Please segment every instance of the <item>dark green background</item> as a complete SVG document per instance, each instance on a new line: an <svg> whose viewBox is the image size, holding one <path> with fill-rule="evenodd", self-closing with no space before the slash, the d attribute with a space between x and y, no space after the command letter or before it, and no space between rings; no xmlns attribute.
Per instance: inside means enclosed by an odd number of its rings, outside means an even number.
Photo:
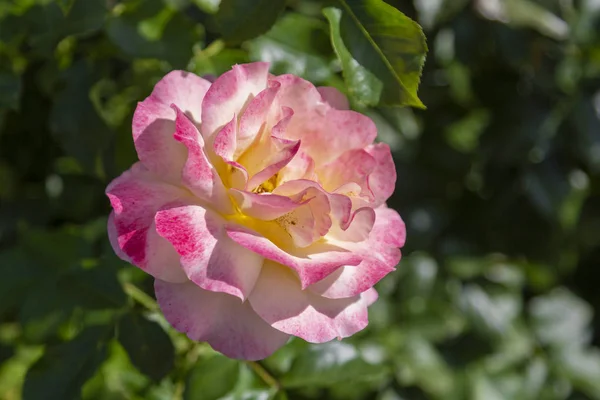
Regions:
<svg viewBox="0 0 600 400"><path fill-rule="evenodd" d="M427 110L376 105L406 97L367 57L343 14L340 33L353 57L376 75L362 71L366 84L347 86L331 42L322 6L344 7L344 2L223 0L218 14L219 0L0 0L0 399L50 400L89 399L278 399L477 400L600 399L600 320L594 313L600 306L600 5L595 0L387 1L423 26L429 49L418 95ZM371 309L369 328L349 339L324 345L309 345L296 339L262 363L236 362L216 354L207 345L192 343L169 327L155 307L150 277L114 257L104 230L110 206L103 193L108 182L136 161L130 130L133 110L162 75L175 68L217 75L239 62L271 60L273 73L293 72L320 85L333 85L350 94L353 107L371 116L379 127L379 139L391 145L398 169L397 189L388 204L399 211L407 223L408 237L401 266L377 285L381 298ZM412 47L397 37L388 54L402 59Z"/></svg>

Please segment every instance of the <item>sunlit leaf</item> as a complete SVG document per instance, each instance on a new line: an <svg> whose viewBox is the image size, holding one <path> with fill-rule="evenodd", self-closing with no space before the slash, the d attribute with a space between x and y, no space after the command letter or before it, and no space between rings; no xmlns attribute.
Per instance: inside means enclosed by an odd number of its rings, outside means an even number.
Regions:
<svg viewBox="0 0 600 400"><path fill-rule="evenodd" d="M376 105L379 101L383 85L381 81L372 73L356 61L349 52L340 36L340 28L341 12L338 8L326 8L323 12L330 24L330 29L331 43L342 66L342 72L349 95L358 102L367 105Z"/></svg>
<svg viewBox="0 0 600 400"><path fill-rule="evenodd" d="M427 51L425 37L420 26L395 8L381 0L339 0L342 6L341 35L346 46L355 59L383 82L383 89L380 102L385 105L413 106L423 108L423 104L417 95L420 78Z"/></svg>

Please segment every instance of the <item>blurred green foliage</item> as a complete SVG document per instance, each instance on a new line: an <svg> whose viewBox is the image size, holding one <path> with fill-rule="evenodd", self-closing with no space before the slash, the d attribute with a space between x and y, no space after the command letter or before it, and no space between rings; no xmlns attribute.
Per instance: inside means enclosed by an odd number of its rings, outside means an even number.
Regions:
<svg viewBox="0 0 600 400"><path fill-rule="evenodd" d="M600 321L593 311L600 309L600 16L598 0L388 0L343 1L135 0L2 0L0 12L0 398L8 400L227 399L527 400L600 399ZM130 127L133 110L165 72L178 68L204 75L219 75L234 64L258 60L271 61L273 73L292 72L318 84L338 87L349 95L352 106L376 120L380 137L393 148L399 176L396 193L389 202L407 221L408 239L401 266L378 285L380 300L371 308L369 328L347 340L317 346L294 340L268 359L255 364L230 360L172 330L163 319L154 302L150 277L117 259L107 241L105 227L109 206L103 194L106 184L136 160ZM426 45L418 27L407 16L423 25L429 49L417 99L415 91ZM421 105L427 110L392 107L388 105Z"/></svg>

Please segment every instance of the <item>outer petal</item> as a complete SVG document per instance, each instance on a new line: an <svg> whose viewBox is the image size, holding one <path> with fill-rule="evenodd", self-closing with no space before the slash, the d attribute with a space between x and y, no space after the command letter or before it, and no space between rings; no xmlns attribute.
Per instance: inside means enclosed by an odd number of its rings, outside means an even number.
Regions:
<svg viewBox="0 0 600 400"><path fill-rule="evenodd" d="M367 239L375 223L376 215L373 209L369 207L363 207L354 212L348 225L344 230L341 225L333 224L329 233L330 236L340 240L354 242L361 242Z"/></svg>
<svg viewBox="0 0 600 400"><path fill-rule="evenodd" d="M373 288L370 288L370 289L362 293L361 296L367 304L369 306L370 306L377 300L379 296L377 291Z"/></svg>
<svg viewBox="0 0 600 400"><path fill-rule="evenodd" d="M181 258L180 263L190 280L203 289L215 292L221 292L238 297L243 300L247 297L252 290L260 272L263 261L261 256L237 244L227 237L224 230L224 220L216 214L195 205L175 206L161 210L156 215L156 229L158 233L172 244Z"/></svg>
<svg viewBox="0 0 600 400"><path fill-rule="evenodd" d="M403 248L406 238L406 230L405 225L398 212L384 205L375 209L376 219L369 241L381 243L391 247Z"/></svg>
<svg viewBox="0 0 600 400"><path fill-rule="evenodd" d="M375 210L376 220L368 239L361 243L339 242L339 246L351 249L362 257L363 261L358 266L348 266L336 271L321 281L311 286L311 290L325 297L332 298L344 298L354 296L367 290L395 268L401 258L401 253L398 248L404 246L405 234L405 226L397 212L386 207L381 207Z"/></svg>
<svg viewBox="0 0 600 400"><path fill-rule="evenodd" d="M174 138L185 145L188 150L188 156L182 172L182 179L184 184L191 189L194 194L200 199L206 202L209 206L218 210L223 213L228 214L233 213L233 209L225 188L217 172L210 163L204 152L204 142L196 127L180 109L175 105L171 105L177 114L176 121L176 130Z"/></svg>
<svg viewBox="0 0 600 400"><path fill-rule="evenodd" d="M346 96L337 89L333 87L318 87L317 89L321 95L324 101L325 101L332 107L339 110L346 110L350 109L349 101Z"/></svg>
<svg viewBox="0 0 600 400"><path fill-rule="evenodd" d="M326 243L318 242L310 246L300 249L294 249L295 254L291 254L278 247L270 240L250 229L234 224L225 227L229 237L239 244L266 258L289 267L298 274L303 289L316 282L323 279L337 269L346 265L356 265L361 262L363 257L348 250Z"/></svg>
<svg viewBox="0 0 600 400"><path fill-rule="evenodd" d="M370 192L367 179L374 170L377 165L377 160L366 151L362 149L354 149L346 152L332 162L325 165L317 171L320 181L325 189L332 192L349 183L357 183L361 188L361 192L354 195L372 196Z"/></svg>
<svg viewBox="0 0 600 400"><path fill-rule="evenodd" d="M185 148L171 137L175 130L174 120L175 115L170 108L170 104L175 104L195 121L200 123L200 113L202 100L210 86L209 82L191 73L180 71L172 71L157 83L151 95L138 105L134 114L132 128L134 141L139 158L150 171L157 175L171 181L178 181L185 158Z"/></svg>
<svg viewBox="0 0 600 400"><path fill-rule="evenodd" d="M202 289L191 283L176 284L155 280L155 289L157 300L168 322L179 331L187 334L190 339L200 341L206 341L216 350L231 358L251 360L257 360L265 358L287 342L289 336L271 327L255 313L248 302L242 302L235 297L226 294L207 291Z"/></svg>
<svg viewBox="0 0 600 400"><path fill-rule="evenodd" d="M177 254L171 245L157 234L153 224L156 211L166 203L179 199L189 199L186 192L176 187L156 180L142 164L138 163L113 181L106 189L106 193L112 205L114 211L109 219L108 231L110 240L117 255L123 259L135 265L154 276L168 281L179 282L187 279L180 266Z"/></svg>
<svg viewBox="0 0 600 400"><path fill-rule="evenodd" d="M376 207L382 204L391 196L394 191L397 176L395 166L389 146L383 143L377 143L367 147L366 150L376 161L376 165L372 173L369 175L368 180L369 187L374 196L375 206Z"/></svg>
<svg viewBox="0 0 600 400"><path fill-rule="evenodd" d="M346 298L353 297L369 290L387 274L396 269L383 263L370 260L366 260L357 266L347 266L339 269L321 281L310 286L309 290L321 296L333 299Z"/></svg>
<svg viewBox="0 0 600 400"><path fill-rule="evenodd" d="M230 121L234 114L241 114L241 112L250 100L267 87L267 82L269 63L258 62L256 63L237 65L233 66L232 70L221 75L211 86L203 100L202 105L202 119L201 132L205 138L210 138L223 126Z"/></svg>
<svg viewBox="0 0 600 400"><path fill-rule="evenodd" d="M302 290L299 282L290 270L276 263L266 262L256 286L249 299L251 305L260 317L276 329L314 343L322 343L335 338L342 338L347 337L365 328L368 323L367 304L358 296L352 298L334 300L325 298L308 291Z"/></svg>
<svg viewBox="0 0 600 400"><path fill-rule="evenodd" d="M346 110L329 110L325 117L325 120L323 125L312 138L313 142L311 149L313 158L320 160L322 164L329 162L345 152L349 150L363 148L374 141L377 135L376 127L373 121L368 117L357 112ZM322 143L327 143L327 146L322 146Z"/></svg>
<svg viewBox="0 0 600 400"><path fill-rule="evenodd" d="M371 119L357 112L346 110L336 110L324 101L320 93L311 83L293 75L282 75L272 79L282 84L277 96L280 106L290 107L294 112L294 117L287 128L285 133L287 138L302 141L302 150L308 153L314 160L317 166L330 162L346 151L353 149L361 149L372 143L377 134L376 127Z"/></svg>

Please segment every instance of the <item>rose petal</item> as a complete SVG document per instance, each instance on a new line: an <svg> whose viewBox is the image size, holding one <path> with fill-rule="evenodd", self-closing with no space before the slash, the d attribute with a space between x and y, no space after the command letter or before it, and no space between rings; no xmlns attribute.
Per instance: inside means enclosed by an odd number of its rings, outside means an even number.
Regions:
<svg viewBox="0 0 600 400"><path fill-rule="evenodd" d="M406 238L406 229L403 221L398 212L384 205L375 209L376 219L369 241L378 242L391 247L401 248L404 246Z"/></svg>
<svg viewBox="0 0 600 400"><path fill-rule="evenodd" d="M188 156L182 172L182 181L198 198L205 201L208 205L225 214L230 214L234 211L224 186L219 175L210 163L204 152L204 142L196 127L183 113L176 105L171 105L177 114L176 121L176 130L174 138L186 146L188 150Z"/></svg>
<svg viewBox="0 0 600 400"><path fill-rule="evenodd" d="M286 109L282 119L275 125L270 133L265 129L258 142L249 148L237 161L245 167L251 177L248 182L247 189L252 190L273 176L290 162L298 152L300 145L300 141L289 140L278 137L285 129L294 114L291 110Z"/></svg>
<svg viewBox="0 0 600 400"><path fill-rule="evenodd" d="M266 258L287 266L298 274L303 289L314 283L323 279L337 269L346 265L356 265L362 261L363 257L352 252L324 242L318 242L304 248L292 248L293 254L287 252L276 246L273 242L257 232L242 226L231 224L226 227L228 236L237 243L254 252Z"/></svg>
<svg viewBox="0 0 600 400"><path fill-rule="evenodd" d="M368 178L368 184L370 189L374 196L374 202L373 207L377 207L384 203L392 194L394 192L397 176L395 166L389 146L383 143L377 143L367 147L366 150L376 161L376 165L373 171Z"/></svg>
<svg viewBox="0 0 600 400"><path fill-rule="evenodd" d="M302 150L313 158L317 166L325 164L335 159L346 151L354 149L361 149L372 143L377 134L376 127L371 119L357 112L346 110L336 110L324 101L320 93L311 83L293 75L281 75L271 79L280 83L281 87L277 95L277 100L280 106L291 108L294 112L294 117L286 129L285 138L302 141Z"/></svg>
<svg viewBox="0 0 600 400"><path fill-rule="evenodd" d="M261 194L231 189L230 193L241 212L245 215L262 220L269 221L280 217L292 211L304 203L295 201L286 196L282 196L271 194Z"/></svg>
<svg viewBox="0 0 600 400"><path fill-rule="evenodd" d="M156 229L159 234L170 242L181 257L180 263L188 278L203 289L215 292L222 292L245 300L253 288L262 266L263 260L261 256L233 242L225 233L224 227L225 221L215 213L206 210L200 206L190 205L168 207L159 211L156 215Z"/></svg>
<svg viewBox="0 0 600 400"><path fill-rule="evenodd" d="M108 229L110 241L117 255L154 276L168 281L179 282L187 279L180 266L177 254L171 245L157 235L153 225L155 212L165 204L177 200L190 199L186 192L176 187L156 180L144 166L138 163L113 181L107 188L106 192L114 210L110 219Z"/></svg>
<svg viewBox="0 0 600 400"><path fill-rule="evenodd" d="M287 165L282 168L278 174L278 178L279 186L289 181L302 179L311 180L315 180L316 178L314 171L315 164L311 157L299 150L298 152Z"/></svg>
<svg viewBox="0 0 600 400"><path fill-rule="evenodd" d="M268 121L268 117L273 102L280 87L280 83L273 81L269 81L267 88L259 93L249 102L240 119L238 141L238 155L242 153L255 138L260 133L261 129L271 130L271 126L266 125Z"/></svg>
<svg viewBox="0 0 600 400"><path fill-rule="evenodd" d="M236 114L240 115L244 108L252 98L262 91L267 87L267 81L269 64L262 62L253 63L233 66L232 70L221 75L211 86L204 97L202 104L202 121L201 130L202 134L205 138L210 138Z"/></svg>
<svg viewBox="0 0 600 400"><path fill-rule="evenodd" d="M278 330L296 336L313 343L322 343L337 338L347 337L365 328L368 322L367 305L359 296L347 299L328 299L317 295L310 291L302 290L300 283L291 271L285 267L272 262L265 262L263 269L249 300L252 307L262 319Z"/></svg>
<svg viewBox="0 0 600 400"><path fill-rule="evenodd" d="M246 189L248 178L248 174L245 168L237 162L233 161L234 156L237 146L237 117L235 114L232 119L224 127L220 129L214 139L213 148L214 152L220 159L214 160L217 168L220 172L220 176L225 179L224 184L231 188L242 189Z"/></svg>
<svg viewBox="0 0 600 400"><path fill-rule="evenodd" d="M375 158L366 151L362 149L354 149L346 152L333 161L323 166L317 170L318 177L324 189L331 192L335 191L340 193L339 188L350 183L355 183L359 185L361 189L361 193L353 193L352 196L361 195L371 198L373 197L368 184L368 179L378 163Z"/></svg>
<svg viewBox="0 0 600 400"><path fill-rule="evenodd" d="M331 210L327 194L314 187L310 187L293 197L300 201L305 201L306 204L298 208L281 218L281 223L291 236L296 246L302 248L306 247L327 234L332 225L331 219L329 215Z"/></svg>
<svg viewBox="0 0 600 400"><path fill-rule="evenodd" d="M191 282L180 284L171 283L155 280L155 291L158 303L168 322L179 331L187 334L190 339L198 341L206 341L216 350L231 358L250 360L257 360L265 358L273 353L287 342L289 336L273 328L269 325L256 314L248 302L242 302L234 296L203 290Z"/></svg>
<svg viewBox="0 0 600 400"><path fill-rule="evenodd" d="M374 303L375 303L379 296L378 293L375 288L371 288L361 294L361 296L368 306L370 306Z"/></svg>
<svg viewBox="0 0 600 400"><path fill-rule="evenodd" d="M132 126L133 137L138 156L145 166L156 175L173 182L177 182L180 178L181 170L185 160L185 148L171 137L175 130L174 120L175 115L169 105L175 104L196 122L200 123L200 113L202 101L210 86L209 82L191 73L182 71L172 71L157 83L151 95L138 105L134 114Z"/></svg>
<svg viewBox="0 0 600 400"><path fill-rule="evenodd" d="M332 107L339 110L346 110L350 109L349 101L346 96L337 89L333 87L317 87L317 89L321 95L324 101L325 101Z"/></svg>
<svg viewBox="0 0 600 400"><path fill-rule="evenodd" d="M310 286L308 289L321 296L333 299L347 298L352 297L365 292L378 282L389 273L395 270L395 268L373 260L366 260L357 266L347 266L339 269L324 279Z"/></svg>
<svg viewBox="0 0 600 400"><path fill-rule="evenodd" d="M399 263L401 255L399 248L403 247L406 235L406 231L404 223L397 212L394 210L383 206L375 209L376 218L372 229L367 239L359 243L338 241L333 238L328 238L332 244L335 244L342 248L352 249L352 251L362 256L366 259L372 259L381 262L390 267L394 267Z"/></svg>
<svg viewBox="0 0 600 400"><path fill-rule="evenodd" d="M315 292L325 297L332 298L344 298L354 296L367 290L395 268L400 261L401 255L399 248L404 245L405 233L405 226L397 212L386 207L380 207L374 211L376 215L375 223L369 235L368 239L360 243L331 241L342 247L350 249L363 258L362 262L356 266L349 266L338 270L309 288Z"/></svg>
<svg viewBox="0 0 600 400"><path fill-rule="evenodd" d="M318 191L328 198L329 207L332 219L337 223L342 230L346 230L352 220L352 202L348 196L334 193L329 193L322 188L318 182L306 179L296 179L298 180L287 181L276 188L273 192L274 194L293 197L305 192L310 188Z"/></svg>
<svg viewBox="0 0 600 400"><path fill-rule="evenodd" d="M367 239L374 225L376 217L375 211L369 207L364 207L355 211L352 215L351 219L348 224L343 230L341 225L333 224L328 234L338 240L354 242L361 242Z"/></svg>

